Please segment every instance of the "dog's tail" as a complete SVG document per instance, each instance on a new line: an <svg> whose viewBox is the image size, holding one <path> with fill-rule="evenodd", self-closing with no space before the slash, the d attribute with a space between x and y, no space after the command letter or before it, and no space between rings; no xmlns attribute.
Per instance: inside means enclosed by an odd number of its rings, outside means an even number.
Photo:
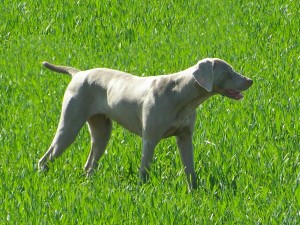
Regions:
<svg viewBox="0 0 300 225"><path fill-rule="evenodd" d="M67 74L73 77L73 75L81 71L75 68L64 66L60 66L49 63L45 61L46 62L42 62L43 65L47 68L53 71L60 73Z"/></svg>

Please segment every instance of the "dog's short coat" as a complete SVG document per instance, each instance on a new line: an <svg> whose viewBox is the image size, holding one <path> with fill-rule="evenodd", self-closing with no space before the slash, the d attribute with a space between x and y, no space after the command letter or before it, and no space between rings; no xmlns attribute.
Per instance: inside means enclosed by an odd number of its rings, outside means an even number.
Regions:
<svg viewBox="0 0 300 225"><path fill-rule="evenodd" d="M155 147L161 139L172 136L176 136L181 158L183 163L188 183L191 188L197 188L196 176L194 166L192 138L194 125L196 117L196 107L211 96L218 94L237 100L243 98L241 92L246 90L252 85L253 81L235 72L230 65L221 59L213 58L208 58L200 61L195 65L183 71L168 75L140 77L116 70L102 68L80 71L74 68L63 66L57 66L44 61L43 65L47 68L54 71L71 75L72 79L67 88L63 99L61 116L56 134L49 149L39 161L39 167L42 171L48 168L47 161L52 160L61 155L64 151L74 140L82 126L87 122L91 136L92 147L84 169L89 173L93 171L104 152L111 134L112 119L128 130L142 137L142 156L140 168L140 178L144 183L147 179Z"/></svg>

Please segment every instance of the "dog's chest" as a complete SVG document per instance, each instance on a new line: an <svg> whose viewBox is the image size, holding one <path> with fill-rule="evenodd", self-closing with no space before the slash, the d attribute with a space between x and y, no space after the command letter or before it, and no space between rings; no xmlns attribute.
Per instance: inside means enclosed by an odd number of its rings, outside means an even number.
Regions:
<svg viewBox="0 0 300 225"><path fill-rule="evenodd" d="M187 114L181 114L177 115L174 119L170 124L164 133L163 137L165 138L167 137L179 135L182 132L187 129L191 130L193 128L196 116L195 115L195 111L194 111Z"/></svg>

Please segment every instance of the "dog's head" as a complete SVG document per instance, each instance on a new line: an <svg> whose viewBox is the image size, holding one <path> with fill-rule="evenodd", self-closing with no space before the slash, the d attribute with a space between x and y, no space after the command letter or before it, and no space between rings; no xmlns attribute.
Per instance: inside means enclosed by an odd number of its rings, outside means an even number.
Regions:
<svg viewBox="0 0 300 225"><path fill-rule="evenodd" d="M221 59L213 58L207 58L198 62L192 74L199 85L204 88L209 92L213 92L221 94L232 99L239 100L243 98L243 94L240 92L247 90L252 84L254 82L250 79L234 71L232 67L227 63Z"/></svg>

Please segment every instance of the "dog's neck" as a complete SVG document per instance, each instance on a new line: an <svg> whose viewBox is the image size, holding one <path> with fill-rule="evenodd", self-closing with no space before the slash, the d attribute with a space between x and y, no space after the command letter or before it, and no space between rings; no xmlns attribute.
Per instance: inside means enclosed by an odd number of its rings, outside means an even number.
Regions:
<svg viewBox="0 0 300 225"><path fill-rule="evenodd" d="M199 85L196 81L192 75L188 74L184 75L180 74L174 74L174 81L176 85L175 84L174 90L178 89L177 90L181 93L176 96L177 107L175 108L187 109L191 109L189 110L194 111L199 105L212 96L216 94L215 92L209 92Z"/></svg>
<svg viewBox="0 0 300 225"><path fill-rule="evenodd" d="M206 100L210 97L216 94L213 90L213 92L209 92L204 88L200 86L192 75L188 74L184 75L180 74L174 74L175 81L178 85L179 88L180 86L182 100L186 102L194 101L199 101L198 105L199 104L200 104Z"/></svg>

